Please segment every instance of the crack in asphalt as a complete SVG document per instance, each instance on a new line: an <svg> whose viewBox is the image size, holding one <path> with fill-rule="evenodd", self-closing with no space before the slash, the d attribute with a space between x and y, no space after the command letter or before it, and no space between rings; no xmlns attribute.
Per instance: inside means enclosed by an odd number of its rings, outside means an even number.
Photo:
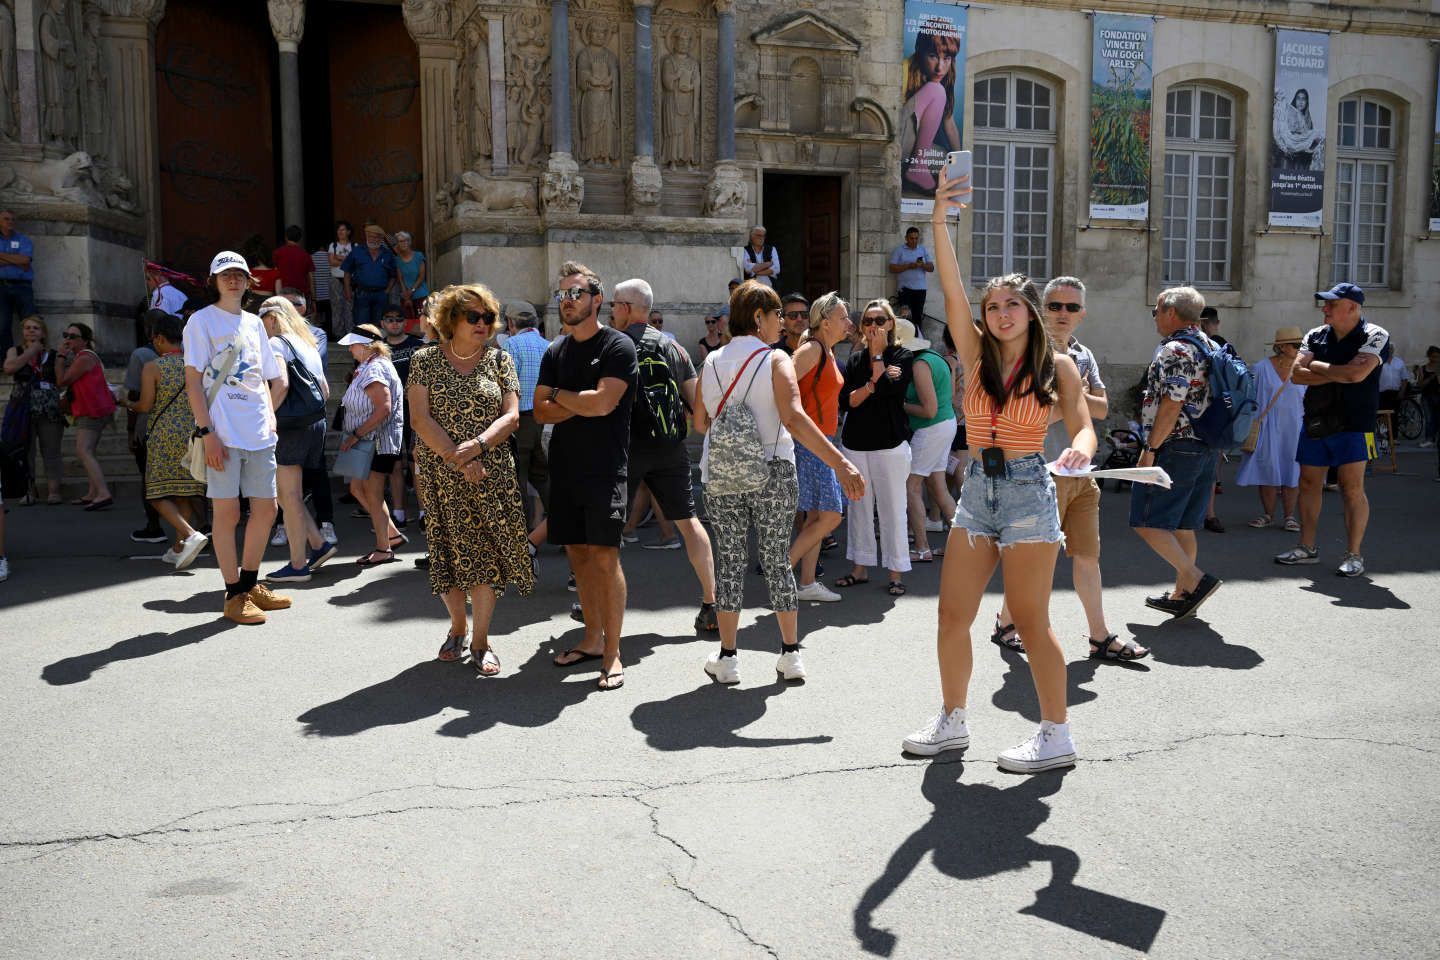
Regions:
<svg viewBox="0 0 1440 960"><path fill-rule="evenodd" d="M884 763L796 771L746 778L701 777L655 784L627 779L577 781L560 778L533 778L486 786L466 786L433 782L384 788L340 800L326 802L270 801L217 806L195 811L149 828L126 833L102 832L36 839L0 840L0 851L68 847L86 843L125 841L141 843L173 835L197 836L255 827L292 826L313 822L344 822L431 811L478 811L591 799L599 800L628 799L653 807L640 796L700 785L740 785L784 782L804 778L884 771L925 765L925 758ZM372 811L328 813L322 810L353 805L376 797L425 789L463 793L484 793L531 788L539 784L557 784L577 788L611 783L617 788L609 792L590 789L487 803L421 803L388 807ZM1373 746L1404 749L1432 756L1440 755L1440 751L1408 743L1353 737L1328 737L1300 734L1251 731L1215 731L1105 757L1080 757L1079 764L1123 762L1153 754L1172 752L1204 740L1232 738L1289 739L1322 742L1361 743ZM323 811L281 818L254 818L200 827L184 825L203 816L276 807Z"/></svg>
<svg viewBox="0 0 1440 960"><path fill-rule="evenodd" d="M738 934L750 944L762 950L771 957L780 960L775 948L757 939L749 933L738 916L704 898L695 888L681 879L674 870L667 866L667 875L674 886L688 895L694 902L719 915ZM692 872L700 858L676 838L664 832L659 823L659 806L651 803L637 795L630 797L648 811L652 835L681 851L690 862Z"/></svg>

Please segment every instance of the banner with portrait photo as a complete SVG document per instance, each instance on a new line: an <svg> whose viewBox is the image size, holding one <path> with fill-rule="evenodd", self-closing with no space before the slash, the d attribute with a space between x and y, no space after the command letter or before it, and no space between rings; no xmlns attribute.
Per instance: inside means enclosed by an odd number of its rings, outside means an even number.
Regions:
<svg viewBox="0 0 1440 960"><path fill-rule="evenodd" d="M1437 66L1436 83L1435 89L1437 100L1434 121L1434 132L1432 141L1430 209L1429 214L1429 232L1433 234L1440 233L1440 66Z"/></svg>
<svg viewBox="0 0 1440 960"><path fill-rule="evenodd" d="M1090 173L1089 218L1093 219L1147 220L1148 214L1153 77L1154 21L1152 17L1097 13L1092 17L1092 74L1090 128Z"/></svg>
<svg viewBox="0 0 1440 960"><path fill-rule="evenodd" d="M904 4L902 86L900 125L901 165L901 214L929 214L933 208L933 197L947 153L962 149L961 133L964 121L965 66L968 8L926 0L909 0Z"/></svg>
<svg viewBox="0 0 1440 960"><path fill-rule="evenodd" d="M1329 34L1317 32L1277 29L1270 171L1269 225L1274 226L1318 229L1322 226L1326 137L1327 95L1329 76Z"/></svg>

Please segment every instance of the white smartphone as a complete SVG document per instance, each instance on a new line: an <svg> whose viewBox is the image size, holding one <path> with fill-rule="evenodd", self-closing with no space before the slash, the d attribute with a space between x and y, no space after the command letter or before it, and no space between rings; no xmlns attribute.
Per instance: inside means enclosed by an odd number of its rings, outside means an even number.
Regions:
<svg viewBox="0 0 1440 960"><path fill-rule="evenodd" d="M948 152L943 170L944 177L948 181L955 181L959 176L971 177L973 170L973 153L969 150ZM961 195L961 199L968 199L973 193L973 186Z"/></svg>

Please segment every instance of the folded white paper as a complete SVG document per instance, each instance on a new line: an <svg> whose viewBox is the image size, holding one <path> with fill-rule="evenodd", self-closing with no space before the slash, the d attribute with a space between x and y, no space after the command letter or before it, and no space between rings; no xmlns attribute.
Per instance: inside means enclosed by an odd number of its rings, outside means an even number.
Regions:
<svg viewBox="0 0 1440 960"><path fill-rule="evenodd" d="M1172 485L1171 479L1163 469L1157 466L1104 469L1097 469L1091 464L1080 470L1060 467L1056 462L1049 462L1047 467L1051 473L1057 476L1102 478L1120 480L1157 485L1169 490Z"/></svg>

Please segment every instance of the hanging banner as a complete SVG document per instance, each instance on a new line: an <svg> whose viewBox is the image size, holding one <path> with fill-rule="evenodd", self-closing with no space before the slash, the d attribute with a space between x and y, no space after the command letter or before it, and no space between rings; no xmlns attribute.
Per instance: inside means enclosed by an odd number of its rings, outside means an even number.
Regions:
<svg viewBox="0 0 1440 960"><path fill-rule="evenodd" d="M1090 174L1089 219L1147 220L1150 174L1150 141L1152 112L1154 19L1149 17L1098 13L1092 17L1092 76L1090 130Z"/></svg>
<svg viewBox="0 0 1440 960"><path fill-rule="evenodd" d="M1269 225L1318 229L1322 225L1328 80L1329 34L1281 29L1276 30L1276 53L1270 184Z"/></svg>
<svg viewBox="0 0 1440 960"><path fill-rule="evenodd" d="M906 0L904 8L900 171L902 214L929 214L933 208L933 196L947 152L962 150L961 131L963 127L967 8L924 0Z"/></svg>
<svg viewBox="0 0 1440 960"><path fill-rule="evenodd" d="M1432 142L1431 189L1429 220L1429 232L1440 233L1440 67L1437 67L1436 88L1437 101L1434 122L1434 134Z"/></svg>

